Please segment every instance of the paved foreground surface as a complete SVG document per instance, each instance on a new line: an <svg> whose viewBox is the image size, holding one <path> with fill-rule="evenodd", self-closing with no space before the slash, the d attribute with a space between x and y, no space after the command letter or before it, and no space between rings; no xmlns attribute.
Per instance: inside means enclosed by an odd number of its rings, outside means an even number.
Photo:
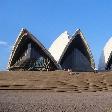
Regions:
<svg viewBox="0 0 112 112"><path fill-rule="evenodd" d="M78 93L56 92L34 91L25 91L7 90L0 90L0 112L112 112L112 92L88 92Z"/></svg>

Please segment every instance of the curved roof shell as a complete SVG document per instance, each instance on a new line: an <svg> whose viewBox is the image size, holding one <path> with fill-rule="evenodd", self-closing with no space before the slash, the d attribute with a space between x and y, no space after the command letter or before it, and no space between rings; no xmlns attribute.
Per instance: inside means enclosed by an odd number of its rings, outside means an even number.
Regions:
<svg viewBox="0 0 112 112"><path fill-rule="evenodd" d="M17 60L15 60L16 56L20 54L20 52L17 52L22 50L22 48L21 46L23 45L26 46L23 44L27 44L27 40L30 41L31 41L36 45L34 46L38 46L41 50L42 53L43 51L44 55L45 55L51 60L58 69L60 69L59 63L58 65L57 62L55 60L48 51L42 44L39 40L38 40L29 32L28 31L28 30L22 28L22 29L15 42L14 46L13 46L11 54L9 59L8 68L9 68L15 64Z"/></svg>
<svg viewBox="0 0 112 112"><path fill-rule="evenodd" d="M92 53L91 52L90 48L85 39L81 31L79 30L81 29L78 29L75 34L74 34L65 48L59 60L60 66L62 62L63 62L65 54L69 51L68 50L71 46L75 47L76 45L80 47L79 50L79 52L80 50L82 54L83 52L83 56L84 54L89 61L90 65L93 70L95 69L95 65ZM78 40L81 42L76 41ZM76 43L73 43L74 42Z"/></svg>
<svg viewBox="0 0 112 112"><path fill-rule="evenodd" d="M107 42L104 48L103 49L102 53L100 57L98 69L101 70L105 70L109 61L111 57L112 51L112 36Z"/></svg>
<svg viewBox="0 0 112 112"><path fill-rule="evenodd" d="M70 37L67 31L66 31L62 33L53 43L49 49L49 51L56 61L58 62L62 54L65 49L65 48L68 44L70 40Z"/></svg>

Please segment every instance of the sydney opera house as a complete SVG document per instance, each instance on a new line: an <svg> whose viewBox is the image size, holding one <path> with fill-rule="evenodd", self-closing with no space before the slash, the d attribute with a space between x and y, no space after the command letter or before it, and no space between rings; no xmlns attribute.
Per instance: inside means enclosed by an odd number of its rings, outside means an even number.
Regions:
<svg viewBox="0 0 112 112"><path fill-rule="evenodd" d="M103 49L100 59L98 68L100 71L111 70L112 70L112 36L108 41Z"/></svg>
<svg viewBox="0 0 112 112"><path fill-rule="evenodd" d="M91 52L90 48L85 39L84 36L80 30L79 28L72 37L66 31L59 36L52 44L50 48L47 50L40 41L31 34L28 30L24 29L22 29L19 35L16 40L11 53L9 60L8 66L8 70L24 70L39 71L41 70L46 71L63 70L67 70L69 69L73 71L94 71L95 67L95 65L92 53ZM110 59L111 61L111 58Z"/></svg>

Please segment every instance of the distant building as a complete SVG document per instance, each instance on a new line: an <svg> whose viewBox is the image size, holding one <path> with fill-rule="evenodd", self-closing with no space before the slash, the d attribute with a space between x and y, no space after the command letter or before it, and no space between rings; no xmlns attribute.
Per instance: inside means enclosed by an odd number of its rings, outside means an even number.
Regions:
<svg viewBox="0 0 112 112"><path fill-rule="evenodd" d="M49 51L54 58L57 62L58 63L61 65L62 69L66 69L64 70L71 69L73 71L94 71L95 67L95 65L93 57L90 49L83 35L79 29L78 29L74 35L73 36L69 36L67 32L62 33L53 43L49 49Z"/></svg>
<svg viewBox="0 0 112 112"><path fill-rule="evenodd" d="M9 61L8 65L8 69L11 70L48 70L48 71L61 69L61 68L54 59L45 47L30 33L25 29L22 29L13 47Z"/></svg>
<svg viewBox="0 0 112 112"><path fill-rule="evenodd" d="M112 68L112 36L108 41L103 49L102 53L100 57L98 68L99 70L103 70L103 71L107 70L111 70Z"/></svg>
<svg viewBox="0 0 112 112"><path fill-rule="evenodd" d="M25 29L22 29L13 47L9 61L8 65L8 69L11 70L33 70L38 71L43 70L48 71L59 70L64 69L62 70L79 71L84 71L82 72L90 71L94 71L95 67L95 65L93 57L90 49L81 31L79 30L77 30L75 34L72 36L69 35L67 31L66 31L59 36L53 43L49 49L49 51L44 47L40 41L35 38L32 34Z"/></svg>

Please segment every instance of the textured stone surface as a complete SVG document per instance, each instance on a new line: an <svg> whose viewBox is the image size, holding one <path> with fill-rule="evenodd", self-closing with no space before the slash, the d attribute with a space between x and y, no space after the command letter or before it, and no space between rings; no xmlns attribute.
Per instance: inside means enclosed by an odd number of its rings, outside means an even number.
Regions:
<svg viewBox="0 0 112 112"><path fill-rule="evenodd" d="M100 92L92 93L94 92L76 93L67 93L63 92L59 93L55 92L46 92L28 91L14 91L10 90L8 91L0 91L0 112L112 112L112 93L110 92Z"/></svg>
<svg viewBox="0 0 112 112"><path fill-rule="evenodd" d="M112 72L104 72L100 73L88 72L82 72L78 73L78 72L75 73L63 71L46 72L28 71L24 72L24 71L18 71L13 72L0 72L0 89L16 89L21 90L23 89L28 90L26 89L33 90L45 91L60 92L80 92L86 92L107 91L112 91Z"/></svg>

